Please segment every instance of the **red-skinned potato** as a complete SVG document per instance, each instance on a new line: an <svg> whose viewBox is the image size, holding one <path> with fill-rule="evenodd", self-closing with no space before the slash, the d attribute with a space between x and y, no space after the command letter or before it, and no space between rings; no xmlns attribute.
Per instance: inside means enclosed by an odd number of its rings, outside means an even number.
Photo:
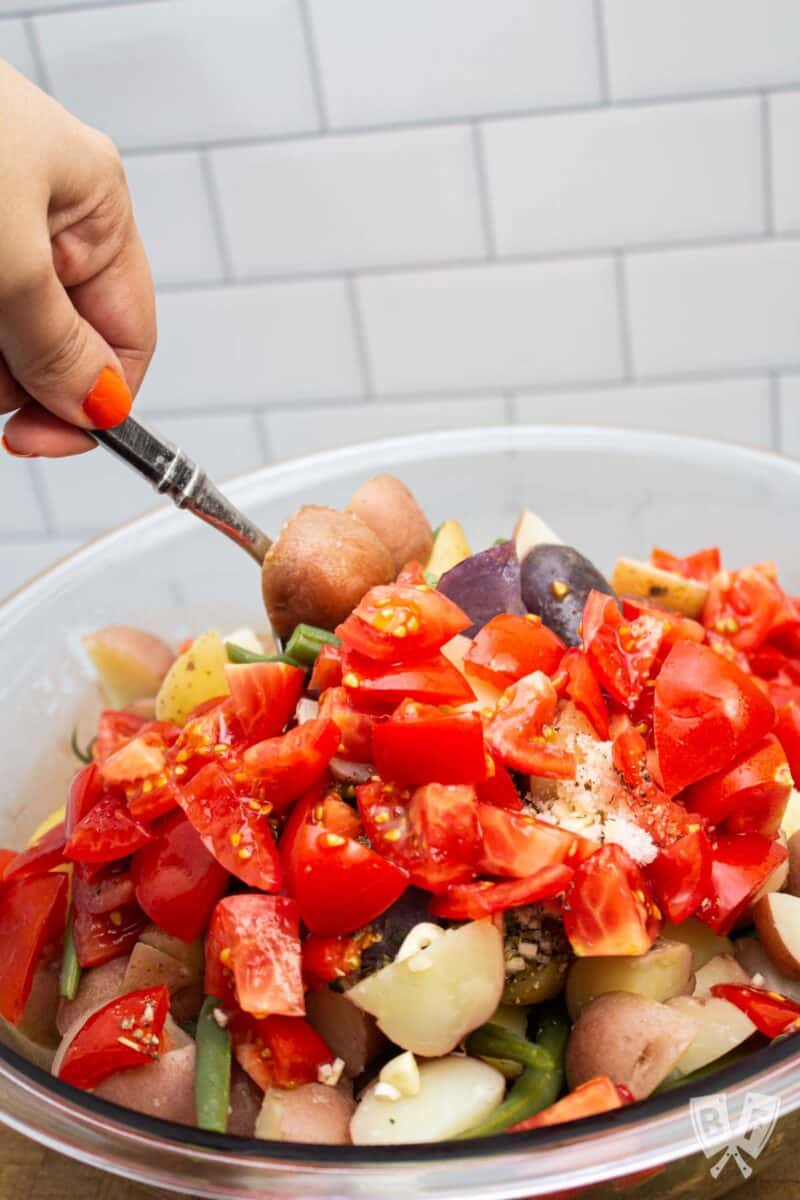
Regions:
<svg viewBox="0 0 800 1200"><path fill-rule="evenodd" d="M262 568L262 589L265 606L274 631L280 638L288 637L297 624L303 622L330 630L342 622L371 587L390 582L396 574L391 553L371 529L352 513L340 513L324 506L306 505L287 521L265 558Z"/></svg>
<svg viewBox="0 0 800 1200"><path fill-rule="evenodd" d="M163 1055L158 1061L113 1073L94 1089L94 1095L138 1112L187 1125L194 1125L196 1121L195 1098L195 1074L196 1050L194 1042L190 1040L186 1044Z"/></svg>
<svg viewBox="0 0 800 1200"><path fill-rule="evenodd" d="M120 708L156 695L163 679L176 657L169 646L153 634L129 626L108 626L83 637L84 644L112 706Z"/></svg>
<svg viewBox="0 0 800 1200"><path fill-rule="evenodd" d="M306 1018L323 1039L335 1057L339 1057L345 1062L345 1074L350 1078L357 1078L387 1045L386 1039L377 1026L375 1018L355 1006L343 994L325 987L308 994L306 1001Z"/></svg>
<svg viewBox="0 0 800 1200"><path fill-rule="evenodd" d="M126 990L123 981L127 970L128 960L127 956L113 959L96 967L83 971L76 996L72 1000L60 999L56 1021L58 1030L63 1037L72 1026L93 1011L114 999Z"/></svg>
<svg viewBox="0 0 800 1200"><path fill-rule="evenodd" d="M266 1091L254 1133L260 1138L282 1141L294 1141L321 1144L341 1145L350 1144L350 1121L355 1110L355 1101L340 1089L317 1083L310 1083L291 1089L270 1088Z"/></svg>
<svg viewBox="0 0 800 1200"><path fill-rule="evenodd" d="M430 524L412 494L402 481L392 475L379 475L369 480L354 493L346 507L346 511L353 514L369 527L386 547L392 558L395 575L409 561L427 562L433 547L433 534Z"/></svg>
<svg viewBox="0 0 800 1200"><path fill-rule="evenodd" d="M800 829L792 834L788 841L788 873L787 890L792 896L800 897Z"/></svg>
<svg viewBox="0 0 800 1200"><path fill-rule="evenodd" d="M567 1045L566 1070L569 1087L573 1089L598 1075L607 1075L617 1084L626 1086L636 1100L648 1097L666 1077L693 1040L696 1032L695 1023L666 1005L632 993L610 992L600 996L585 1009L574 1025Z"/></svg>
<svg viewBox="0 0 800 1200"><path fill-rule="evenodd" d="M792 978L800 978L800 898L786 893L772 893L761 898L754 907L753 918L759 938L770 959L780 971Z"/></svg>

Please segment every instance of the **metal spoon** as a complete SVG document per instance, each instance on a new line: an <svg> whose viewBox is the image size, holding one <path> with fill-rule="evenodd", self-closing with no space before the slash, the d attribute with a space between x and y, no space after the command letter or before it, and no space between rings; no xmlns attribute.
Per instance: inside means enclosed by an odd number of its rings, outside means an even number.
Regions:
<svg viewBox="0 0 800 1200"><path fill-rule="evenodd" d="M119 425L109 430L89 430L90 435L100 444L146 479L158 492L169 496L177 507L187 509L198 518L224 534L244 550L261 566L272 543L270 539L219 490L200 467L180 449L130 416Z"/></svg>

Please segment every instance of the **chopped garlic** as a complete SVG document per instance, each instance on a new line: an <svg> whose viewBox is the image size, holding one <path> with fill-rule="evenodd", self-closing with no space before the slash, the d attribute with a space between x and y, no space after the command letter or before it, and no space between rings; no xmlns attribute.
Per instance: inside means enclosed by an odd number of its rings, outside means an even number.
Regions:
<svg viewBox="0 0 800 1200"><path fill-rule="evenodd" d="M218 1026L224 1029L228 1026L229 1020L229 1014L219 1007L213 1008L213 1017Z"/></svg>
<svg viewBox="0 0 800 1200"><path fill-rule="evenodd" d="M765 988L767 982L764 976L759 972L758 972L752 976L751 982L752 986L759 988Z"/></svg>
<svg viewBox="0 0 800 1200"><path fill-rule="evenodd" d="M381 1083L386 1084L396 1089L402 1097L408 1097L417 1095L420 1088L420 1073L415 1057L410 1051L405 1051L386 1063L380 1072L379 1079Z"/></svg>
<svg viewBox="0 0 800 1200"><path fill-rule="evenodd" d="M441 927L430 922L420 922L411 929L404 940L396 956L395 961L399 962L409 958L426 949L436 940L442 936L444 932Z"/></svg>
<svg viewBox="0 0 800 1200"><path fill-rule="evenodd" d="M306 697L301 697L297 704L295 712L295 718L300 725L317 718L319 711L319 706L318 702Z"/></svg>
<svg viewBox="0 0 800 1200"><path fill-rule="evenodd" d="M331 1063L323 1063L318 1066L317 1078L319 1083L331 1087L336 1087L340 1081L346 1064L342 1058L338 1057Z"/></svg>
<svg viewBox="0 0 800 1200"><path fill-rule="evenodd" d="M382 1082L378 1082L375 1086L372 1093L376 1098L387 1101L396 1101L401 1098L401 1094L399 1090L391 1084Z"/></svg>

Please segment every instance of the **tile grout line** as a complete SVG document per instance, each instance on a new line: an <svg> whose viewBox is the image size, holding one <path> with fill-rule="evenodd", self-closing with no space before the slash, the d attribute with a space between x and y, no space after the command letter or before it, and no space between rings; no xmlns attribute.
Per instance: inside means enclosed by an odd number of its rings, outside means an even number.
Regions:
<svg viewBox="0 0 800 1200"><path fill-rule="evenodd" d="M51 95L55 94L45 56L38 35L33 15L23 18L23 29L36 72L38 85Z"/></svg>
<svg viewBox="0 0 800 1200"><path fill-rule="evenodd" d="M329 125L323 80L323 75L319 50L308 0L297 0L299 14L315 110L317 117L320 132L325 133L329 131Z"/></svg>
<svg viewBox="0 0 800 1200"><path fill-rule="evenodd" d="M217 179L209 151L203 150L198 154L200 168L210 213L215 243L220 262L222 277L215 281L208 281L208 287L218 287L221 283L226 284L234 283L236 279L232 252L228 236Z"/></svg>
<svg viewBox="0 0 800 1200"><path fill-rule="evenodd" d="M472 152L480 219L483 235L486 260L493 261L497 259L497 250L491 200L491 195L482 130L479 122L473 120L471 127Z"/></svg>
<svg viewBox="0 0 800 1200"><path fill-rule="evenodd" d="M24 19L28 17L44 17L65 14L71 14L96 11L106 9L118 8L119 4L114 4L107 0L76 0L75 4L47 5L33 11L30 7L22 7L6 11L0 14L0 26L4 20ZM162 3L164 0L125 0L126 7L143 6L147 4Z"/></svg>
<svg viewBox="0 0 800 1200"><path fill-rule="evenodd" d="M615 288L617 303L617 313L619 328L619 346L623 377L626 381L634 381L636 377L634 362L632 334L630 319L630 309L628 284L625 255L618 250L614 255Z"/></svg>
<svg viewBox="0 0 800 1200"><path fill-rule="evenodd" d="M264 466L272 463L274 459L271 442L266 422L263 418L263 408L253 409L252 415L256 428L256 441Z"/></svg>
<svg viewBox="0 0 800 1200"><path fill-rule="evenodd" d="M611 95L607 32L605 19L604 0L594 0L594 30L596 47L598 82L601 100L604 105L612 105Z"/></svg>
<svg viewBox="0 0 800 1200"><path fill-rule="evenodd" d="M763 198L763 217L765 233L769 236L775 233L773 154L771 114L769 96L764 91L760 95L760 112L761 162Z"/></svg>
<svg viewBox="0 0 800 1200"><path fill-rule="evenodd" d="M769 389L769 407L771 431L771 448L780 453L784 453L783 442L783 427L782 410L780 394L780 376L778 371L773 369L768 373Z"/></svg>
<svg viewBox="0 0 800 1200"><path fill-rule="evenodd" d="M369 400L374 399L376 393L373 369L366 330L356 279L351 273L345 277L346 295L362 384L365 399Z"/></svg>

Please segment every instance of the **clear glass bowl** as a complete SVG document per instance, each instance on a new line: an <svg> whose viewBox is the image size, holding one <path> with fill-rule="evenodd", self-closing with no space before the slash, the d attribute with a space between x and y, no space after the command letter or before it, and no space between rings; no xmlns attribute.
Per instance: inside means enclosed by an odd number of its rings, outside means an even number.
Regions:
<svg viewBox="0 0 800 1200"><path fill-rule="evenodd" d="M0 1045L0 1117L14 1128L51 1147L113 1172L178 1192L217 1197L362 1197L404 1200L409 1196L508 1199L557 1195L716 1196L742 1181L732 1160L715 1180L690 1119L690 1098L723 1090L734 1130L749 1091L778 1101L782 1117L755 1168L786 1152L800 1128L800 1067L794 1041L787 1040L703 1083L576 1125L475 1142L378 1149L330 1148L240 1140L201 1133L142 1117L64 1086ZM508 427L419 435L348 448L262 470L229 486L229 494L269 532L306 501L342 505L360 481L381 470L397 473L414 489L434 523L453 515L462 520L476 548L508 533L521 506L530 507L606 569L618 554L643 555L655 543L681 551L720 542L730 563L772 558L780 564L786 584L800 592L800 557L796 554L800 493L800 465L771 455L699 440L605 428ZM144 517L92 543L30 583L0 607L0 691L4 715L0 732L0 844L20 845L42 817L62 802L74 765L68 741L76 719L87 738L100 701L80 649L80 634L103 624L129 622L177 638L211 625L229 629L245 621L263 625L258 575L245 555L185 515L169 510ZM724 1130L710 1141L724 1151Z"/></svg>

